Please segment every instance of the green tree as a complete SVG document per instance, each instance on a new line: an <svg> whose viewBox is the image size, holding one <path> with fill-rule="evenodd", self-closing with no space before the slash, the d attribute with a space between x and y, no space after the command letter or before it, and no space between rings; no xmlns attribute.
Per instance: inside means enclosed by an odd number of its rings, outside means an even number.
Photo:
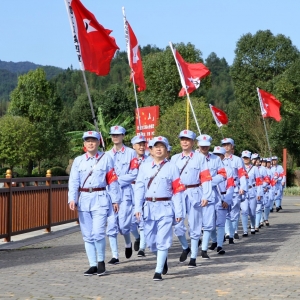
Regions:
<svg viewBox="0 0 300 300"><path fill-rule="evenodd" d="M181 100L180 102L176 102L174 105L167 108L164 114L160 117L160 121L158 126L155 131L155 135L161 135L167 137L172 148L172 153L177 153L181 151L179 143L178 135L182 130L186 129L186 100ZM205 98L198 98L192 97L191 99L193 106L199 125L202 134L208 134L213 137L213 141L212 146L220 144L221 137L222 137L216 125L209 108L204 99ZM196 124L193 117L190 112L190 124L189 129L195 132L198 137L199 133Z"/></svg>
<svg viewBox="0 0 300 300"><path fill-rule="evenodd" d="M40 142L37 130L36 129L33 124L32 125L28 119L29 118L6 115L0 119L0 159L10 166L10 169L13 169L13 167L21 164L26 163L30 160L35 158L37 154L37 150L40 146Z"/></svg>
<svg viewBox="0 0 300 300"><path fill-rule="evenodd" d="M39 161L46 159L53 159L59 150L62 154L68 150L66 146L65 135L65 129L61 126L60 115L63 107L61 99L56 95L54 85L46 80L46 75L44 69L36 69L38 70L27 72L29 73L18 77L18 84L15 90L11 94L11 103L9 109L9 113L16 116L20 116L28 118L37 131L39 135L40 146L37 150L35 159ZM31 174L33 162L31 159L28 166L28 172Z"/></svg>
<svg viewBox="0 0 300 300"><path fill-rule="evenodd" d="M253 129L263 133L262 129L256 126L262 127L263 123L258 121L257 117L261 115L256 88L259 87L267 90L272 93L274 89L276 77L282 74L296 61L299 56L299 51L292 44L290 39L280 34L275 36L268 30L265 31L259 31L253 35L249 33L241 37L237 44L235 52L236 55L230 73L233 80L235 99L235 110L230 109L229 118L231 121L229 125L231 136L236 140L237 144L243 145L243 149L256 149L260 152L264 152L265 146L264 142L266 138L262 133L260 142L255 136ZM275 123L271 120L266 120L267 126L271 129Z"/></svg>

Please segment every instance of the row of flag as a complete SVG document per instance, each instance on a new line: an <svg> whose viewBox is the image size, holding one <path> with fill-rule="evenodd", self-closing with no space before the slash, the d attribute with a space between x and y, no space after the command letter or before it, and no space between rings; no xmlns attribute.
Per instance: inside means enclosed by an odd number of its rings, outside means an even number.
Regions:
<svg viewBox="0 0 300 300"><path fill-rule="evenodd" d="M80 0L65 0L66 5L69 16L76 51L81 69L90 71L100 76L104 76L108 74L110 70L110 63L116 52L119 49L114 38L110 34L113 30L106 29L98 22L93 14L84 7ZM185 61L177 50L173 49L171 45L179 73L182 85L179 95L181 97L191 93L199 88L201 80L210 74L209 70L203 63L189 63ZM137 39L129 23L126 19L125 14L123 9L125 35L126 45L129 63L131 70L130 80L134 82L138 87L138 91L142 91L146 89L146 83L144 77L141 56ZM271 94L261 89L257 88L258 96L262 115L264 118L271 117L277 121L281 121L280 110L281 102ZM228 118L225 112L210 104L210 109L217 126L220 127L228 123Z"/></svg>

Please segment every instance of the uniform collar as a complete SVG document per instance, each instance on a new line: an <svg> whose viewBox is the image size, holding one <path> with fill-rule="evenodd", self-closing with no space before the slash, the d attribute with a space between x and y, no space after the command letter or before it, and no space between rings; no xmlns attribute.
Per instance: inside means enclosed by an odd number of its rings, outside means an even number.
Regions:
<svg viewBox="0 0 300 300"><path fill-rule="evenodd" d="M86 161L87 160L94 158L97 159L99 158L101 153L99 151L92 157L88 156L88 153L85 154Z"/></svg>
<svg viewBox="0 0 300 300"><path fill-rule="evenodd" d="M154 159L152 162L152 168L155 166L161 167L167 162L169 161L165 158L159 165L155 164Z"/></svg>
<svg viewBox="0 0 300 300"><path fill-rule="evenodd" d="M184 155L183 151L181 154L181 159L186 158L187 157L192 158L194 154L194 152L192 152L188 155Z"/></svg>
<svg viewBox="0 0 300 300"><path fill-rule="evenodd" d="M124 153L126 148L124 145L123 145L121 149L118 151L113 147L112 149L114 154L119 153Z"/></svg>
<svg viewBox="0 0 300 300"><path fill-rule="evenodd" d="M231 153L230 156L226 157L224 157L224 159L228 159L232 160L233 159L233 155Z"/></svg>

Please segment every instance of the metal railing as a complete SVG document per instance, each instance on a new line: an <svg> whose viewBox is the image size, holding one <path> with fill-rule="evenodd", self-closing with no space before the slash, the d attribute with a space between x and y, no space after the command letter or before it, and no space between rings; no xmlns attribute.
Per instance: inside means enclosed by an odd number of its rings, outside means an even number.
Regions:
<svg viewBox="0 0 300 300"><path fill-rule="evenodd" d="M0 238L4 238L7 242L11 241L11 236L41 229L45 229L49 233L52 226L78 221L77 211L71 211L68 206L67 202L68 184L69 176L60 176L52 177L49 169L45 177L10 178L11 171L8 169L5 179L0 179L0 185L4 186L0 188Z"/></svg>

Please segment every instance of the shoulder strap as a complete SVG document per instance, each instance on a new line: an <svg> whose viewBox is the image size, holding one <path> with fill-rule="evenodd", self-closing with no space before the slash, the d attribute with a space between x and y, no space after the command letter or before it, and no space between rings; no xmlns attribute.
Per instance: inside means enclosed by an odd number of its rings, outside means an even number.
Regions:
<svg viewBox="0 0 300 300"><path fill-rule="evenodd" d="M162 168L168 161L167 161L163 163L158 170L154 175L154 176L151 177L148 183L147 188L148 190L151 185L154 179Z"/></svg>
<svg viewBox="0 0 300 300"><path fill-rule="evenodd" d="M106 153L103 153L98 160L97 160L92 169L87 176L83 183L82 187L80 188L83 188L87 180L92 174L96 166L101 159L104 155Z"/></svg>
<svg viewBox="0 0 300 300"><path fill-rule="evenodd" d="M183 167L180 172L180 176L182 174L190 159L190 155L186 161L185 165Z"/></svg>

